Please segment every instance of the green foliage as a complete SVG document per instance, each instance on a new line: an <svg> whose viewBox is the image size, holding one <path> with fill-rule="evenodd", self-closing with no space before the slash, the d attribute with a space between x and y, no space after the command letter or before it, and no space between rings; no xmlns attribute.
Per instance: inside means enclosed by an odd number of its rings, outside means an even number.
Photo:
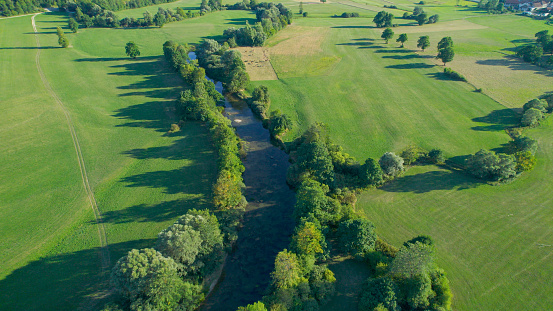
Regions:
<svg viewBox="0 0 553 311"><path fill-rule="evenodd" d="M524 126L533 127L539 125L540 122L544 117L543 113L539 110L535 108L531 108L527 110L526 110L523 115L521 119L521 124Z"/></svg>
<svg viewBox="0 0 553 311"><path fill-rule="evenodd" d="M430 236L424 235L420 235L412 239L407 241L402 244L407 247L409 243L410 244L415 244L418 242L432 247L433 245L434 247L434 242Z"/></svg>
<svg viewBox="0 0 553 311"><path fill-rule="evenodd" d="M446 67L445 69L444 67L444 74L449 77L456 80L467 82L466 78L461 74L451 69Z"/></svg>
<svg viewBox="0 0 553 311"><path fill-rule="evenodd" d="M431 15L428 19L427 23L430 24L437 23L439 20L439 15L437 14L433 15Z"/></svg>
<svg viewBox="0 0 553 311"><path fill-rule="evenodd" d="M352 220L342 221L339 225L337 233L339 241L339 244L343 252L360 259L364 258L368 253L374 251L377 238L374 225L369 221L365 219L358 219Z"/></svg>
<svg viewBox="0 0 553 311"><path fill-rule="evenodd" d="M500 153L496 154L492 151L487 151L482 149L475 154L469 157L466 162L467 171L480 178L499 181L511 178L516 175L515 166L516 165L514 156Z"/></svg>
<svg viewBox="0 0 553 311"><path fill-rule="evenodd" d="M166 257L174 259L178 266L178 270L184 275L188 272L189 268L196 260L196 258L199 253L202 240L198 231L194 230L191 226L183 225L179 223L176 223L159 233L157 242L156 249Z"/></svg>
<svg viewBox="0 0 553 311"><path fill-rule="evenodd" d="M393 14L389 13L385 11L381 11L377 13L377 14L373 19L373 21L376 25L379 28L388 27L392 27L393 18L394 18Z"/></svg>
<svg viewBox="0 0 553 311"><path fill-rule="evenodd" d="M358 309L361 310L380 310L379 307L389 311L398 311L400 309L397 303L396 290L396 286L390 277L383 277L381 278L369 278L364 285L360 295Z"/></svg>
<svg viewBox="0 0 553 311"><path fill-rule="evenodd" d="M130 310L137 310L152 309L159 310L172 310L178 303L182 297L185 284L177 275L177 266L173 259L163 257L163 255L155 250L149 248L140 250L132 250L118 261L112 270L111 279L112 284L118 294L130 303Z"/></svg>
<svg viewBox="0 0 553 311"><path fill-rule="evenodd" d="M428 46L429 48L430 44L429 36L420 36L417 42L417 47L422 49L423 52Z"/></svg>
<svg viewBox="0 0 553 311"><path fill-rule="evenodd" d="M534 155L538 147L538 145L537 141L529 137L525 136L519 136L510 141L509 143L509 147L510 153L514 154L520 152L524 153L528 151L532 153Z"/></svg>
<svg viewBox="0 0 553 311"><path fill-rule="evenodd" d="M310 222L304 222L300 226L296 228L296 232L294 236L292 236L291 249L297 254L301 256L314 256L317 254L323 253L323 249L320 243L324 242L324 238L321 232L314 223Z"/></svg>
<svg viewBox="0 0 553 311"><path fill-rule="evenodd" d="M444 271L441 269L434 269L430 274L432 290L434 291L435 295L430 298L430 307L439 310L442 308L446 310L451 310L451 302L453 295L450 288L449 281L446 276Z"/></svg>
<svg viewBox="0 0 553 311"><path fill-rule="evenodd" d="M449 46L439 50L438 53L437 58L441 60L444 64L445 67L446 63L451 62L453 59L455 54L453 48L450 46Z"/></svg>
<svg viewBox="0 0 553 311"><path fill-rule="evenodd" d="M362 168L362 173L363 173L362 177L366 185L375 186L381 184L383 181L383 172L380 166L377 161L371 158L367 158Z"/></svg>
<svg viewBox="0 0 553 311"><path fill-rule="evenodd" d="M320 141L314 141L314 142L303 144L298 148L297 155L297 164L299 168L308 173L316 180L321 183L331 186L333 185L335 176L333 162L332 164L332 159L325 144Z"/></svg>
<svg viewBox="0 0 553 311"><path fill-rule="evenodd" d="M263 302L259 302L259 301L252 304L250 304L244 307L240 307L236 310L239 311L267 311L267 309L264 304Z"/></svg>
<svg viewBox="0 0 553 311"><path fill-rule="evenodd" d="M282 114L279 110L274 110L276 111L272 111L268 119L269 125L268 127L269 131L274 138L284 133L288 130L292 128L293 124L291 119L286 114Z"/></svg>
<svg viewBox="0 0 553 311"><path fill-rule="evenodd" d="M534 63L538 62L541 58L543 54L543 48L539 45L532 44L528 44L521 47L517 50L516 55L521 58L526 62Z"/></svg>
<svg viewBox="0 0 553 311"><path fill-rule="evenodd" d="M138 46L133 42L131 41L126 44L125 49L126 55L134 59L138 56L140 56L140 52Z"/></svg>
<svg viewBox="0 0 553 311"><path fill-rule="evenodd" d="M69 45L69 40L64 36L60 36L62 37L59 37L58 41L59 45L63 48L67 48Z"/></svg>
<svg viewBox="0 0 553 311"><path fill-rule="evenodd" d="M453 42L451 37L443 37L439 42L437 46L438 51L445 48L449 47L453 48Z"/></svg>
<svg viewBox="0 0 553 311"><path fill-rule="evenodd" d="M285 289L293 287L297 285L301 282L305 280L301 274L301 271L297 256L293 253L288 251L285 249L277 254L275 261L275 268L271 275L272 279L272 283L275 288L280 289Z"/></svg>
<svg viewBox="0 0 553 311"><path fill-rule="evenodd" d="M388 41L393 37L394 33L391 28L386 28L381 35L381 39L382 37L386 42L387 45L388 43Z"/></svg>
<svg viewBox="0 0 553 311"><path fill-rule="evenodd" d="M434 249L432 246L418 242L412 243L408 243L401 248L397 253L389 268L389 275L393 277L410 277L427 273L434 268Z"/></svg>
<svg viewBox="0 0 553 311"><path fill-rule="evenodd" d="M401 43L401 47L404 47L404 43L408 40L407 34L403 33L404 34L400 34L397 40L396 41L396 42L400 42Z"/></svg>
<svg viewBox="0 0 553 311"><path fill-rule="evenodd" d="M533 99L524 104L523 109L524 112L532 108L536 109L542 112L542 113L546 113L547 111L547 105L542 101L537 99Z"/></svg>
<svg viewBox="0 0 553 311"><path fill-rule="evenodd" d="M70 18L68 22L68 25L70 29L71 29L73 33L77 33L78 31L78 24L76 20L72 18Z"/></svg>
<svg viewBox="0 0 553 311"><path fill-rule="evenodd" d="M407 147L407 148L403 150L400 156L403 158L404 162L406 165L410 165L416 162L422 157L425 155L423 150L420 148L412 145Z"/></svg>
<svg viewBox="0 0 553 311"><path fill-rule="evenodd" d="M436 164L443 163L445 160L444 152L440 149L432 149L428 154L428 158L431 163Z"/></svg>
<svg viewBox="0 0 553 311"><path fill-rule="evenodd" d="M311 215L321 223L321 225L325 226L329 224L336 224L341 219L343 212L341 204L336 200L325 195L329 188L315 181L308 179L299 186L296 193L296 203L294 209L294 217L298 222L302 218L307 218Z"/></svg>
<svg viewBox="0 0 553 311"><path fill-rule="evenodd" d="M521 172L528 171L532 170L536 163L536 159L534 155L529 151L525 151L527 152L517 152L515 155L516 161L516 165L515 169L517 172Z"/></svg>
<svg viewBox="0 0 553 311"><path fill-rule="evenodd" d="M427 23L428 21L428 15L426 13L422 13L420 14L415 16L415 18L419 25L421 26Z"/></svg>
<svg viewBox="0 0 553 311"><path fill-rule="evenodd" d="M164 15L163 11L159 11L154 15L153 19L153 23L157 26L161 28L167 21L165 14Z"/></svg>
<svg viewBox="0 0 553 311"><path fill-rule="evenodd" d="M381 167L384 173L385 174L389 176L394 177L401 173L404 169L403 164L404 164L404 160L400 157L391 152L386 152L379 160L380 167Z"/></svg>

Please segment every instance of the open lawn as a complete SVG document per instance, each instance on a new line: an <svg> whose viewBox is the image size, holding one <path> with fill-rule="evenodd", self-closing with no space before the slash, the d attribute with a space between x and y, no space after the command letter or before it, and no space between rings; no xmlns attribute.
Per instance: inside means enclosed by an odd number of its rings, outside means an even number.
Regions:
<svg viewBox="0 0 553 311"><path fill-rule="evenodd" d="M199 42L201 38L219 35L230 24L248 19L251 15L245 12L225 12L166 25L163 29L82 29L76 34L66 33L73 47L66 49L58 48L55 26L67 26L67 15L53 13L37 15L36 20L41 48L40 63L46 79L69 113L79 142L89 181L103 219L112 264L130 248L151 247L157 234L190 208L207 208L215 170L215 157L205 128L197 123L186 123L178 133L167 134L171 124L177 121L173 108L173 101L178 95L182 83L177 75L170 73L162 57L162 43L169 39L181 42ZM74 310L80 307L94 310L107 292L106 282L107 274L102 274L97 224L83 187L76 154L67 123L60 107L44 87L35 65L36 47L30 16L0 20L0 88L0 103L4 113L1 121L0 194L0 259L3 263L0 269L0 310ZM132 39L140 46L142 55L133 61L124 54L124 44ZM198 5L189 0L186 5Z"/></svg>
<svg viewBox="0 0 553 311"><path fill-rule="evenodd" d="M513 58L516 46L531 41L535 33L548 27L544 22L514 15L492 16L473 9L471 4L467 7L453 7L454 2L424 5L426 12L440 14L440 23L433 25L413 26L411 21L396 19L395 37L386 45L380 37L382 29L375 29L369 9L358 19L328 18L347 10L336 11L337 1L332 6L304 5L305 11L315 11L312 17L296 19L293 25L269 40L267 49L280 80L255 82L269 87L272 100L271 109L279 109L293 118L297 126L284 138L289 141L317 120L330 125L332 139L362 162L367 156L378 157L388 150L398 152L411 143L427 149L439 147L450 157L459 157L476 152L481 148L499 150L509 139L503 128L517 124L519 109L526 101L551 91L551 73ZM535 169L508 185L490 186L462 173L435 166L413 167L402 177L380 188L363 193L356 206L376 225L379 236L397 246L418 234L428 234L437 241L438 264L448 272L454 295L453 310L548 310L552 304L550 281L553 277L551 262L553 233L552 188L553 119L526 134L539 140L538 163ZM437 42L444 36L452 36L455 46L456 57L448 66L466 76L471 84L451 81L442 74L443 66L435 59ZM316 36L325 33L324 38L301 56L274 53L279 46L292 45L298 28L317 29ZM416 40L423 35L430 35L431 47L423 52L416 48ZM330 305L352 306L353 301L339 295ZM400 33L408 33L409 40L402 49L395 40ZM338 278L347 279L347 273L336 269ZM413 7L412 3L398 1L399 6ZM358 1L360 5L375 5L376 2ZM483 93L474 92L475 88L483 88ZM334 58L323 66L315 65Z"/></svg>

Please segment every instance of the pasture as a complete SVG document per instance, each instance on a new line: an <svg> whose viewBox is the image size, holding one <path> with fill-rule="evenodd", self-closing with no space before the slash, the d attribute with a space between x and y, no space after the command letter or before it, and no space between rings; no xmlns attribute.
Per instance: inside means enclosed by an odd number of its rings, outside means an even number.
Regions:
<svg viewBox="0 0 553 311"><path fill-rule="evenodd" d="M40 44L40 65L47 81L70 115L80 146L90 185L100 210L112 265L131 248L152 247L158 232L165 228L188 209L207 207L215 170L215 157L205 128L197 123L187 122L179 133L169 134L170 125L178 120L173 110L173 103L182 88L180 78L166 67L162 54L162 43L170 39L182 42L199 42L202 37L217 36L230 24L250 18L251 14L244 12L225 12L166 25L163 29L80 29L76 35L67 31L67 15L53 13L37 15L36 22ZM1 238L0 309L41 310L73 310L78 308L97 309L107 293L107 279L110 267L102 267L100 243L96 222L82 182L75 150L64 114L43 85L35 64L37 49L30 16L0 20L0 58L2 63L0 79L0 101L4 114L0 126L2 134L0 168L2 179L0 186L0 234ZM125 43L133 39L141 48L141 56L133 61L124 54ZM67 49L58 48L55 26L62 26L72 45ZM192 0L181 5L198 7Z"/></svg>
<svg viewBox="0 0 553 311"><path fill-rule="evenodd" d="M431 3L423 8L430 14L440 14L440 23L415 27L412 20L401 20L399 10L388 10L396 15L395 35L388 45L380 38L381 30L373 27L374 6L391 3L376 1L356 1L356 10L345 1L334 1L328 5L314 3L304 4L304 10L309 12L309 18L297 18L293 25L269 40L267 50L280 81L255 81L270 88L273 109L280 109L294 119L296 126L284 139L291 140L317 120L330 125L332 139L360 161L370 156L377 158L387 151L399 152L408 145L443 149L449 157L460 159L483 148L499 150L510 140L503 130L518 123L518 110L526 101L551 91L551 72L513 58L517 45L532 41L535 33L548 27L544 22L513 15L493 16L474 9L472 4L461 2L467 7L454 7L455 2ZM538 166L509 185L491 186L462 173L435 166L410 167L404 176L380 188L363 192L356 207L374 222L381 237L396 246L418 234L428 234L437 241L438 264L446 270L454 292L453 309L458 310L497 310L501 309L546 310L552 303L548 282L553 276L551 264L553 229L551 185L552 120L526 133L539 141ZM442 63L435 60L437 42L446 35L453 38L456 56L448 66L468 77L469 83L453 81L444 76ZM297 29L303 29L325 38L311 41L309 49L304 50ZM431 47L423 52L416 48L416 40L423 35L430 35ZM346 19L328 17L345 12L355 12L358 8L362 17ZM402 49L395 40L400 33L408 33L409 40ZM295 45L299 49L287 55L277 53L279 47ZM337 297L342 307L354 308L354 300ZM414 6L411 2L397 1L398 7L412 10ZM474 91L482 87L482 93Z"/></svg>

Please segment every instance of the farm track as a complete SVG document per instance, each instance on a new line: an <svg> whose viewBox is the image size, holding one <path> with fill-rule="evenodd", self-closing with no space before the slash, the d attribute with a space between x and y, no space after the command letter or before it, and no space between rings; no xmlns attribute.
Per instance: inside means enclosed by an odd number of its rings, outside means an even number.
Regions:
<svg viewBox="0 0 553 311"><path fill-rule="evenodd" d="M80 172L84 189L86 193L95 217L95 221L98 229L98 235L101 247L100 250L100 255L102 263L102 274L105 275L105 273L109 268L111 263L108 243L104 223L103 225L102 215L98 206L93 192L90 185L85 164L80 145L71 117L67 109L59 97L52 88L45 76L40 65L40 60L41 46L35 22L35 17L41 13L37 13L32 16L32 25L35 35L37 50L35 61L37 70L44 86L57 103L64 114L70 132L78 162Z"/></svg>

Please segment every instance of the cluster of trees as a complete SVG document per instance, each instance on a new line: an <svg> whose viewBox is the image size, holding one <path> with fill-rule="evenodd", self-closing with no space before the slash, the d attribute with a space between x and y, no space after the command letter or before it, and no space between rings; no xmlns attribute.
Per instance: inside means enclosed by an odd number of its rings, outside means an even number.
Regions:
<svg viewBox="0 0 553 311"><path fill-rule="evenodd" d="M349 13L345 12L340 15L335 15L332 17L339 18L352 18L359 17L359 13L355 12L353 13Z"/></svg>
<svg viewBox="0 0 553 311"><path fill-rule="evenodd" d="M43 5L47 4L42 1L34 0L0 0L0 16L9 16L20 15L28 13L32 13L42 11L41 6L45 6Z"/></svg>
<svg viewBox="0 0 553 311"><path fill-rule="evenodd" d="M209 275L222 263L223 253L223 237L217 218L207 210L190 210L176 221L173 225L159 233L155 247L129 251L126 256L120 258L112 269L111 278L111 283L117 296L116 301L108 304L104 310L195 310L204 299L202 282Z"/></svg>
<svg viewBox="0 0 553 311"><path fill-rule="evenodd" d="M534 44L527 44L522 46L517 49L516 55L521 58L526 62L534 63L534 64L542 66L547 65L553 65L553 36L548 34L548 29L535 33L536 41ZM545 62L542 62L542 58L544 53L548 53L552 55Z"/></svg>
<svg viewBox="0 0 553 311"><path fill-rule="evenodd" d="M515 156L503 153L496 153L492 151L482 149L475 154L466 159L466 168L468 172L477 177L482 179L496 181L501 181L508 180L515 177L517 173L515 167L516 167Z"/></svg>
<svg viewBox="0 0 553 311"><path fill-rule="evenodd" d="M62 48L67 48L69 45L69 41L65 36L63 30L58 25L57 29L58 43Z"/></svg>
<svg viewBox="0 0 553 311"><path fill-rule="evenodd" d="M200 65L204 68L208 76L214 80L222 82L223 86L227 92L234 93L238 92L246 87L249 83L249 76L245 69L245 66L241 58L241 53L237 50L230 50L227 42L221 46L217 41L210 39L206 39L199 44L196 49L196 55Z"/></svg>
<svg viewBox="0 0 553 311"><path fill-rule="evenodd" d="M444 271L437 266L434 261L435 251L433 242L428 236L419 236L405 243L399 251L390 248L372 253L369 261L375 272L375 277L368 278L359 297L358 310L451 310L451 303L452 295L447 277Z"/></svg>
<svg viewBox="0 0 553 311"><path fill-rule="evenodd" d="M293 15L292 11L286 7L281 3L277 4L264 2L258 4L252 1L251 3L246 2L242 2L242 6L234 8L232 9L241 9L244 7L255 11L257 20L256 24L252 26L248 24L242 28L238 28L232 27L224 31L223 35L230 47L243 46L262 46L267 39L291 23Z"/></svg>
<svg viewBox="0 0 553 311"><path fill-rule="evenodd" d="M378 28L388 27L392 27L393 23L394 15L385 11L381 11L377 13L377 15L373 18L373 22L375 23Z"/></svg>
<svg viewBox="0 0 553 311"><path fill-rule="evenodd" d="M544 118L546 113L551 111L552 107L549 103L542 100L537 99L533 99L525 103L523 107L523 113L521 119L521 125L527 127L531 127L539 125L540 121Z"/></svg>
<svg viewBox="0 0 553 311"><path fill-rule="evenodd" d="M387 45L389 41L389 40L393 38L394 34L393 30L390 28L386 28L381 35L381 39L382 37L386 42ZM408 40L408 37L406 33L402 33L404 34L400 34L397 40L395 41L401 43L401 47L403 48L404 47L404 43Z"/></svg>
<svg viewBox="0 0 553 311"><path fill-rule="evenodd" d="M490 14L502 14L506 12L507 12L507 10L504 5L504 1L498 0L483 0L479 2L477 7L481 9L485 10Z"/></svg>
<svg viewBox="0 0 553 311"><path fill-rule="evenodd" d="M112 11L102 9L99 5L84 5L81 7L76 7L76 13L75 15L76 21L80 22L84 27L105 27L109 28L118 27L149 27L154 26L163 27L163 25L170 22L183 20L183 19L196 17L200 14L191 11L185 12L182 8L178 7L175 12L171 9L158 8L158 12L154 15L147 11L143 14L143 18L126 17L120 20L118 18Z"/></svg>
<svg viewBox="0 0 553 311"><path fill-rule="evenodd" d="M412 14L408 12L406 12L402 15L403 19L412 19L417 21L419 25L430 24L436 23L439 19L439 15L437 14L429 16L428 15L428 14L424 12L423 8L419 7L415 7Z"/></svg>
<svg viewBox="0 0 553 311"><path fill-rule="evenodd" d="M267 86L262 85L255 88L252 93L251 97L246 100L253 113L263 121L263 126L269 130L272 138L280 139L278 137L288 130L292 128L293 124L292 120L285 114L284 114L279 110L274 110L269 113L268 112L270 105L270 98Z"/></svg>
<svg viewBox="0 0 553 311"><path fill-rule="evenodd" d="M200 12L203 16L205 13L209 13L209 12L222 10L223 6L222 5L222 0L202 0L202 2L200 6Z"/></svg>
<svg viewBox="0 0 553 311"><path fill-rule="evenodd" d="M166 41L163 46L164 55L174 70L178 72L186 83L187 89L181 93L176 105L179 112L184 120L199 120L204 122L208 125L211 137L218 156L218 176L213 188L212 201L218 212L218 217L222 224L222 229L227 240L234 241L237 237L236 231L242 211L247 203L242 193L244 186L242 176L244 167L240 158L241 151L240 142L229 120L222 115L217 106L223 99L222 95L216 91L214 83L206 79L205 70L199 66L197 61L189 61L188 54L190 50L188 46L178 44L172 41Z"/></svg>

